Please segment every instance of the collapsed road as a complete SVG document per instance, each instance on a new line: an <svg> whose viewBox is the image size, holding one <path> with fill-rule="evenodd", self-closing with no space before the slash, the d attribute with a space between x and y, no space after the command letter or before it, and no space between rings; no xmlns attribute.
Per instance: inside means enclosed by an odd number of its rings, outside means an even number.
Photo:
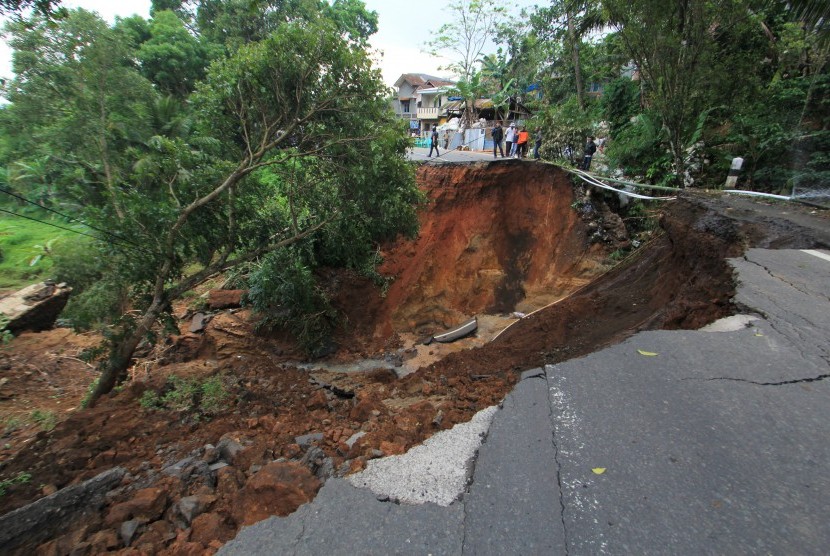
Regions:
<svg viewBox="0 0 830 556"><path fill-rule="evenodd" d="M631 235L623 222L644 216L615 212L603 198L574 188L566 175L549 164L510 162L426 165L417 174L428 199L419 238L384 248L383 274L396 277L382 297L367 280L332 273L332 298L347 315L350 328L341 332L339 361L388 353L424 363L402 379L383 372L344 374L298 370L287 363L297 356L282 339L252 337L245 313L216 312L203 334L184 333L147 360L148 376L89 411L78 412L4 463L3 475L29 469L36 483L63 488L121 465L130 473L94 512L44 539L42 547L103 546L115 551L129 547L171 554L215 548L268 515L280 515L244 530L222 550L231 553L566 553L640 551L748 551L749 545L776 552L800 525L807 532L794 546L805 553L828 539L817 508L828 493L821 477L792 490L812 472L826 476L825 437L826 366L827 262L801 249L823 252L830 244L826 214L712 195L686 194L661 208L658 226ZM202 423L168 412L135 411L143 391L160 387L169 373L224 377L233 395L230 408ZM447 344L450 354L429 353L436 345L414 347L417 341L463 322L478 314L478 336ZM23 485L6 496L4 508L13 509L37 496ZM153 509L137 517L127 512L146 501ZM744 315L735 331L720 319ZM701 329L716 322L728 331L710 332ZM277 474L283 482L270 488L267 479ZM517 310L530 315L519 320L507 318Z"/></svg>

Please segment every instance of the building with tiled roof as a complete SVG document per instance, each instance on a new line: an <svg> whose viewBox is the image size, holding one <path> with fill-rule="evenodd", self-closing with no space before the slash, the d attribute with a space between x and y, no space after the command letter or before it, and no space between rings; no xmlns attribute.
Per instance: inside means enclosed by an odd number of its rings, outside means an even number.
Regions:
<svg viewBox="0 0 830 556"><path fill-rule="evenodd" d="M425 131L438 123L441 112L441 106L448 101L449 94L448 90L456 83L452 80L420 73L407 73L400 76L394 85L396 93L392 101L392 108L398 117L409 120L411 129L418 132Z"/></svg>

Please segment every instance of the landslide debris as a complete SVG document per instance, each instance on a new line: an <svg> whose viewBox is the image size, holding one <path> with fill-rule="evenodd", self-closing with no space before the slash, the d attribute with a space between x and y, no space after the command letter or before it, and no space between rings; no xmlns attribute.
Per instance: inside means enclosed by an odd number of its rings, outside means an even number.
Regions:
<svg viewBox="0 0 830 556"><path fill-rule="evenodd" d="M101 506L47 540L4 547L8 552L55 554L111 552L169 554L213 552L241 526L268 514L285 515L312 498L325 478L361 470L369 459L400 452L500 401L517 380L518 371L586 354L645 328L695 328L732 312L733 281L725 258L739 256L746 247L758 244L805 248L827 247L818 230L826 229L827 220L821 214L798 223L753 213L751 204L736 211L717 198L687 195L664 207L659 228L642 247L608 272L607 255L627 243L599 195L589 195L592 213L577 210L586 199L557 168L539 163L423 166L418 177L430 200L422 216L422 235L416 240L386 247L383 272L397 277L385 295L368 281L343 271L329 275L333 297L347 314L349 326L339 333L340 358L381 354L402 347L404 334L425 334L479 312L510 312L567 298L517 321L490 343L451 354L401 379L388 369L348 374L297 368L300 355L287 337L257 337L246 310L215 309L201 332L189 333L190 319L181 323L182 334L170 338L134 365L132 383L89 410L62 412L53 430L32 434L32 424L4 434L0 479L29 473L30 481L12 486L0 501L2 514L41 496L87 480L118 466L128 471L118 488L108 493ZM86 337L74 347L66 330L22 335L0 357L8 398L0 398L0 412L15 404L18 412L39 393L30 387L33 378L44 378L43 396L64 388L62 403L74 408L82 393L62 386L58 359L84 373L83 386L91 379L89 368L77 356ZM40 349L38 338L52 338L53 344Z"/></svg>

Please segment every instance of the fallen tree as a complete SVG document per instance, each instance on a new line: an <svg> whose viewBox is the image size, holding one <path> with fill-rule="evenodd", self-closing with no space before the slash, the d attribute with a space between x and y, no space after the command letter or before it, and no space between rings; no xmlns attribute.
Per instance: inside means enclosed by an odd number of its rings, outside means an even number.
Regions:
<svg viewBox="0 0 830 556"><path fill-rule="evenodd" d="M102 374L90 397L92 404L124 378L137 345L148 336L175 299L216 274L317 236L318 243L356 242L366 251L381 237L415 229L413 202L417 197L412 172L403 158L407 143L399 126L387 116L383 85L362 45L345 37L332 22L322 19L310 22L284 24L266 40L240 48L233 56L214 64L192 98L198 131L190 140L153 137L151 152L136 164L132 187L121 188L112 202L113 209L102 221L135 249L120 272L126 274L142 310L137 317L124 316L112 334L110 355L101 366ZM191 261L200 261L202 269L188 274L183 270Z"/></svg>

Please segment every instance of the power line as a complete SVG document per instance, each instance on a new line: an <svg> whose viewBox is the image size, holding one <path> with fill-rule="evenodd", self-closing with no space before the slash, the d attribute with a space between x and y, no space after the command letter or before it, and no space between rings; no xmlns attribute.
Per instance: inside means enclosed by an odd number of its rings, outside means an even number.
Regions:
<svg viewBox="0 0 830 556"><path fill-rule="evenodd" d="M123 238L109 231L95 227L83 221L69 215L67 215L56 210L30 200L4 188L0 187L0 192L4 193L30 204L38 207L68 219L84 225L91 229L98 231L116 239L128 243L137 247L141 247L139 245L125 238Z"/></svg>
<svg viewBox="0 0 830 556"><path fill-rule="evenodd" d="M70 228L65 227L55 224L20 214L0 208L0 212L15 216L36 222L45 225L53 227L74 233L85 236L90 237L99 241L108 241L100 237Z"/></svg>

